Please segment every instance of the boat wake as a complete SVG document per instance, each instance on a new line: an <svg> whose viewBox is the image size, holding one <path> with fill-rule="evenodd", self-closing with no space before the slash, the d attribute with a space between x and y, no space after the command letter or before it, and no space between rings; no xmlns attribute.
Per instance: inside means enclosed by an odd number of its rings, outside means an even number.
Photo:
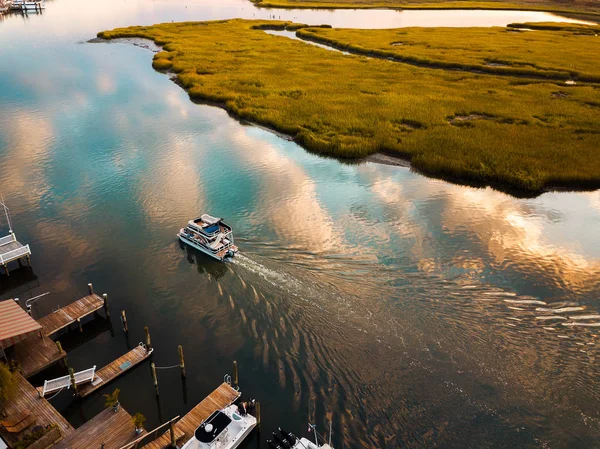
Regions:
<svg viewBox="0 0 600 449"><path fill-rule="evenodd" d="M287 274L268 268L262 264L251 259L241 254L238 254L228 261L247 270L259 276L274 287L282 289L289 293L297 296L297 292L303 288L303 283L297 279Z"/></svg>

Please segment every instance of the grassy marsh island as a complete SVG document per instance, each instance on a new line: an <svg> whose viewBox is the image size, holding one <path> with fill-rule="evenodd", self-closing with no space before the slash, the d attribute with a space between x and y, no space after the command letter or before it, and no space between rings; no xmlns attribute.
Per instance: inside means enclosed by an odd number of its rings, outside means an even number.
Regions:
<svg viewBox="0 0 600 449"><path fill-rule="evenodd" d="M489 184L508 191L515 189L535 194L548 187L595 188L600 187L600 88L596 85L566 85L561 81L548 81L419 67L370 57L343 54L284 37L266 34L260 28L303 29L303 25L274 21L253 21L236 19L227 21L173 23L116 29L99 33L102 39L141 37L153 40L164 49L154 56L153 67L158 70L169 70L177 73L177 82L186 89L193 100L220 104L233 115L288 134L310 151L345 158L360 158L380 151L410 159L413 167L432 176L468 183ZM467 50L473 43L470 33L479 33L480 29L455 29L457 42L461 38ZM381 43L391 33L405 30L363 31L366 36L381 32ZM563 52L569 52L570 38L566 38ZM587 65L585 71L594 74L600 72ZM318 34L324 30L305 29ZM473 51L464 58L475 58Z"/></svg>
<svg viewBox="0 0 600 449"><path fill-rule="evenodd" d="M326 9L455 9L522 10L534 10L569 14L573 13L580 14L600 15L600 5L594 0L516 0L510 1L498 0L375 0L250 0L259 7L280 8L303 8Z"/></svg>
<svg viewBox="0 0 600 449"><path fill-rule="evenodd" d="M597 59L589 56L600 49L600 26L565 25L549 23L527 23L523 24L512 24L506 27L468 28L463 32L453 28L411 28L375 30L316 28L299 29L296 34L303 39L317 42L349 52L383 58L391 58L395 60L429 67L478 71L495 74L546 78L556 80L573 80L600 83L600 64Z"/></svg>

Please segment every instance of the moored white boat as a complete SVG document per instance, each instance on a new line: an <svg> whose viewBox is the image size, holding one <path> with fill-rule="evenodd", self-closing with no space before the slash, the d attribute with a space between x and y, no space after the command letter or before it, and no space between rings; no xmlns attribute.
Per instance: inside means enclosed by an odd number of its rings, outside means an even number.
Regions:
<svg viewBox="0 0 600 449"><path fill-rule="evenodd" d="M203 214L202 216L194 220L190 220L185 228L182 228L178 234L178 238L184 243L218 260L222 261L228 257L232 257L237 253L238 249L234 244L232 228L223 222L221 218L213 217L207 214Z"/></svg>
<svg viewBox="0 0 600 449"><path fill-rule="evenodd" d="M272 439L267 440L270 449L334 449L327 443L319 444L316 431L315 426L310 426L309 429L315 432L315 443L303 437L301 438L296 437L293 433L287 431L279 427L278 432L272 432Z"/></svg>
<svg viewBox="0 0 600 449"><path fill-rule="evenodd" d="M239 446L239 445L257 424L256 418L248 413L242 413L236 405L231 405L215 412L208 417L196 430L193 437L185 444L183 445L182 449L233 449Z"/></svg>

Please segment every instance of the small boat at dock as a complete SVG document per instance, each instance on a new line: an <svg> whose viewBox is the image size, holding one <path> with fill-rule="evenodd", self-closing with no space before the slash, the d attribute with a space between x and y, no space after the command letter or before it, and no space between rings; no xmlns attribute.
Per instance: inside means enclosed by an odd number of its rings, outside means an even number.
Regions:
<svg viewBox="0 0 600 449"><path fill-rule="evenodd" d="M234 245L233 232L231 227L223 222L221 218L213 217L205 213L200 217L189 221L187 226L181 229L177 237L184 243L218 260L222 261L228 257L232 257L238 252L238 248Z"/></svg>
<svg viewBox="0 0 600 449"><path fill-rule="evenodd" d="M240 444L257 424L257 419L249 413L244 412L235 405L231 405L223 409L216 411L209 416L196 430L193 436L181 449L234 449Z"/></svg>
<svg viewBox="0 0 600 449"><path fill-rule="evenodd" d="M315 433L315 442L312 442L306 438L298 438L292 433L279 427L277 432L272 432L272 438L266 441L270 449L334 449L327 443L319 444L317 437L315 426L309 426Z"/></svg>

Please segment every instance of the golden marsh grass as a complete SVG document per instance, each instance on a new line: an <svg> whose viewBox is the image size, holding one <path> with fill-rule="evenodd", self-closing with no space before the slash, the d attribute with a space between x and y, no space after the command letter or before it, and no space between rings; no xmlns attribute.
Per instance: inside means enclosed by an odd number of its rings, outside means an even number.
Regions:
<svg viewBox="0 0 600 449"><path fill-rule="evenodd" d="M343 54L284 37L270 35L256 28L270 26L299 28L286 22L231 20L227 21L174 23L116 29L99 33L102 38L137 37L152 39L164 49L154 57L154 68L161 70L169 69L177 74L177 82L186 89L192 99L204 102L217 102L233 115L288 134L310 151L347 158L357 158L381 151L409 158L414 167L430 175L473 183L491 184L504 189L522 189L536 194L548 186L595 188L600 185L600 89L593 85L568 86L558 82L539 81L418 67L379 59ZM470 29L455 29L468 44Z"/></svg>

